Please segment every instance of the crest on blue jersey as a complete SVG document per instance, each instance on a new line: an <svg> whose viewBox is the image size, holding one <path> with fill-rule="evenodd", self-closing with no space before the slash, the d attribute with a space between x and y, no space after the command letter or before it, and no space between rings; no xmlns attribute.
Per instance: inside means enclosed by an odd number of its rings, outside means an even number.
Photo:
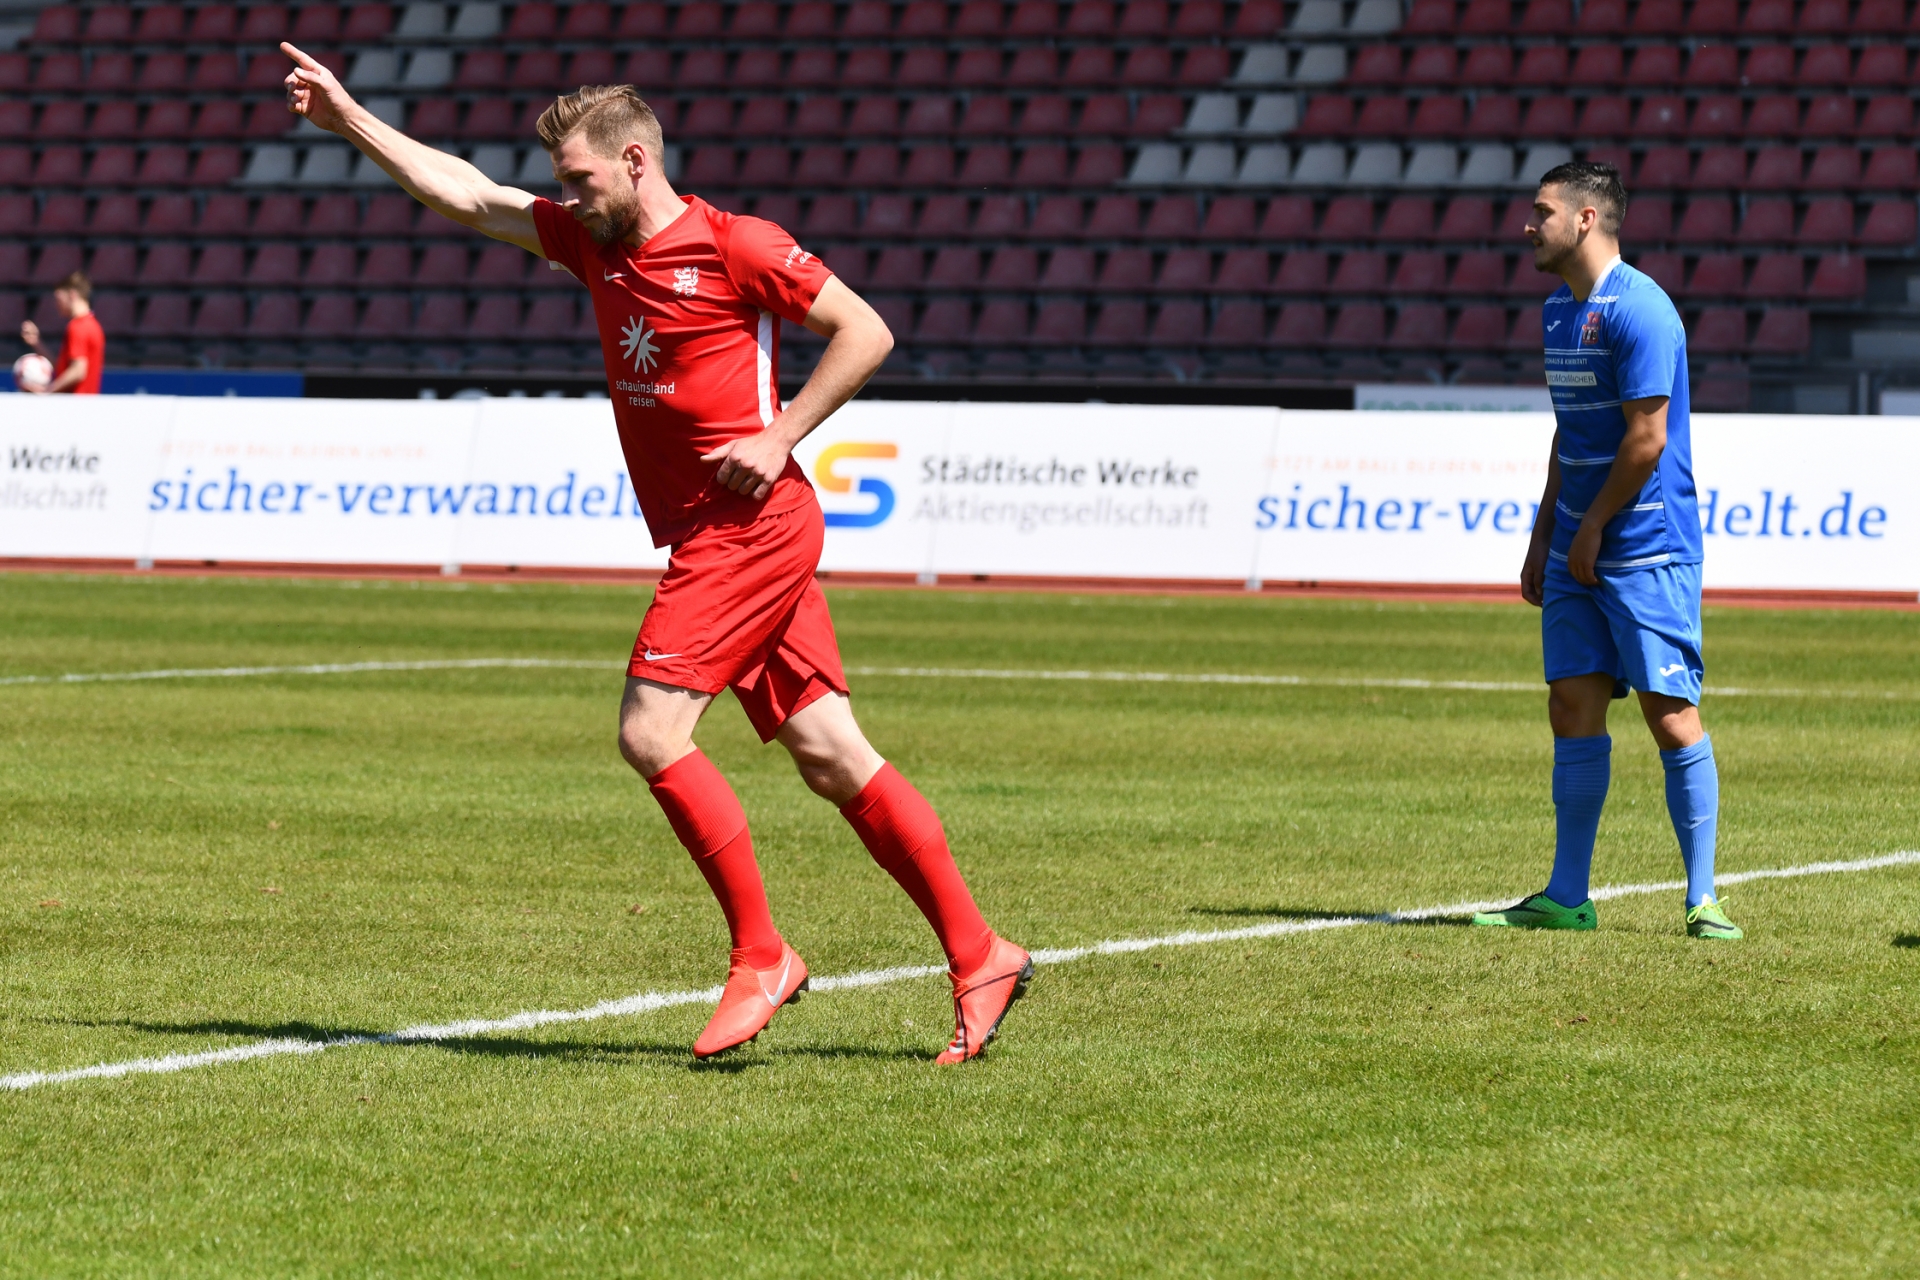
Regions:
<svg viewBox="0 0 1920 1280"><path fill-rule="evenodd" d="M1600 345L1600 313L1596 311L1589 311L1585 317L1582 328L1581 345Z"/></svg>

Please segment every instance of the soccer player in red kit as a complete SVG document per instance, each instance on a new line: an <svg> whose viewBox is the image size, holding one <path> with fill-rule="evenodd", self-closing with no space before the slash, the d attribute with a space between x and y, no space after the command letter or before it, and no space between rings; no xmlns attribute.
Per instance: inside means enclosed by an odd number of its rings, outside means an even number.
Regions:
<svg viewBox="0 0 1920 1280"><path fill-rule="evenodd" d="M931 924L948 958L956 1016L956 1036L935 1061L961 1062L980 1054L1033 974L1029 955L988 928L955 865L935 810L865 739L853 717L833 626L815 575L825 530L819 504L790 450L870 379L891 348L892 337L876 313L779 227L675 194L662 172L663 140L656 117L630 86L590 86L556 100L536 126L563 192L560 204L494 183L465 161L414 142L358 106L324 67L290 45L281 46L297 65L286 81L290 109L353 143L428 208L567 269L589 289L600 333L616 423L641 507L657 545L671 546L671 560L637 638L620 713L620 751L643 778L718 899L732 936L731 967L718 1010L693 1047L701 1059L749 1041L807 985L807 967L773 925L742 806L691 736L714 694L731 687L764 741L780 740L813 792L835 803L877 862L899 882ZM783 408L777 390L777 330L783 317L830 339L807 385Z"/></svg>

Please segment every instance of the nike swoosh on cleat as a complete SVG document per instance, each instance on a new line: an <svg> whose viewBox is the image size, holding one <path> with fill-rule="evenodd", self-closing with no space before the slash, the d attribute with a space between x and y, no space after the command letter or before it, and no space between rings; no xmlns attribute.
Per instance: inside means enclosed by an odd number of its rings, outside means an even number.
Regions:
<svg viewBox="0 0 1920 1280"><path fill-rule="evenodd" d="M643 657L646 661L655 662L685 655L678 653L655 654L650 650L643 652Z"/></svg>
<svg viewBox="0 0 1920 1280"><path fill-rule="evenodd" d="M781 1004L780 994L790 971L792 960L792 956L790 952L784 961L780 975L771 994L766 991L764 983L761 984L763 996L767 999L770 1005L776 1008Z"/></svg>

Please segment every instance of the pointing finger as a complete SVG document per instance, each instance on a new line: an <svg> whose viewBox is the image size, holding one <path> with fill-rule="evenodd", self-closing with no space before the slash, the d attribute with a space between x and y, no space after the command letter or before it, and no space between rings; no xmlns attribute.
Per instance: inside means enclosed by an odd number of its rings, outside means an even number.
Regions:
<svg viewBox="0 0 1920 1280"><path fill-rule="evenodd" d="M280 42L279 49L303 69L311 72L320 73L325 71L322 65L301 50L287 42Z"/></svg>

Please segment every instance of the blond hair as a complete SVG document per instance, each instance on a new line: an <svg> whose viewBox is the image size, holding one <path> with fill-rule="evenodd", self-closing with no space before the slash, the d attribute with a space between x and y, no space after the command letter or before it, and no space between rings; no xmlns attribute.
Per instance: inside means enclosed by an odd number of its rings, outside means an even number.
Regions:
<svg viewBox="0 0 1920 1280"><path fill-rule="evenodd" d="M83 300L90 300L92 287L90 279L81 271L76 270L69 273L53 287L57 291L64 290L74 292Z"/></svg>
<svg viewBox="0 0 1920 1280"><path fill-rule="evenodd" d="M583 133L595 153L615 157L630 143L639 142L656 163L664 163L664 138L657 116L632 85L599 85L582 87L559 98L541 114L535 127L542 146L550 153L575 133Z"/></svg>

